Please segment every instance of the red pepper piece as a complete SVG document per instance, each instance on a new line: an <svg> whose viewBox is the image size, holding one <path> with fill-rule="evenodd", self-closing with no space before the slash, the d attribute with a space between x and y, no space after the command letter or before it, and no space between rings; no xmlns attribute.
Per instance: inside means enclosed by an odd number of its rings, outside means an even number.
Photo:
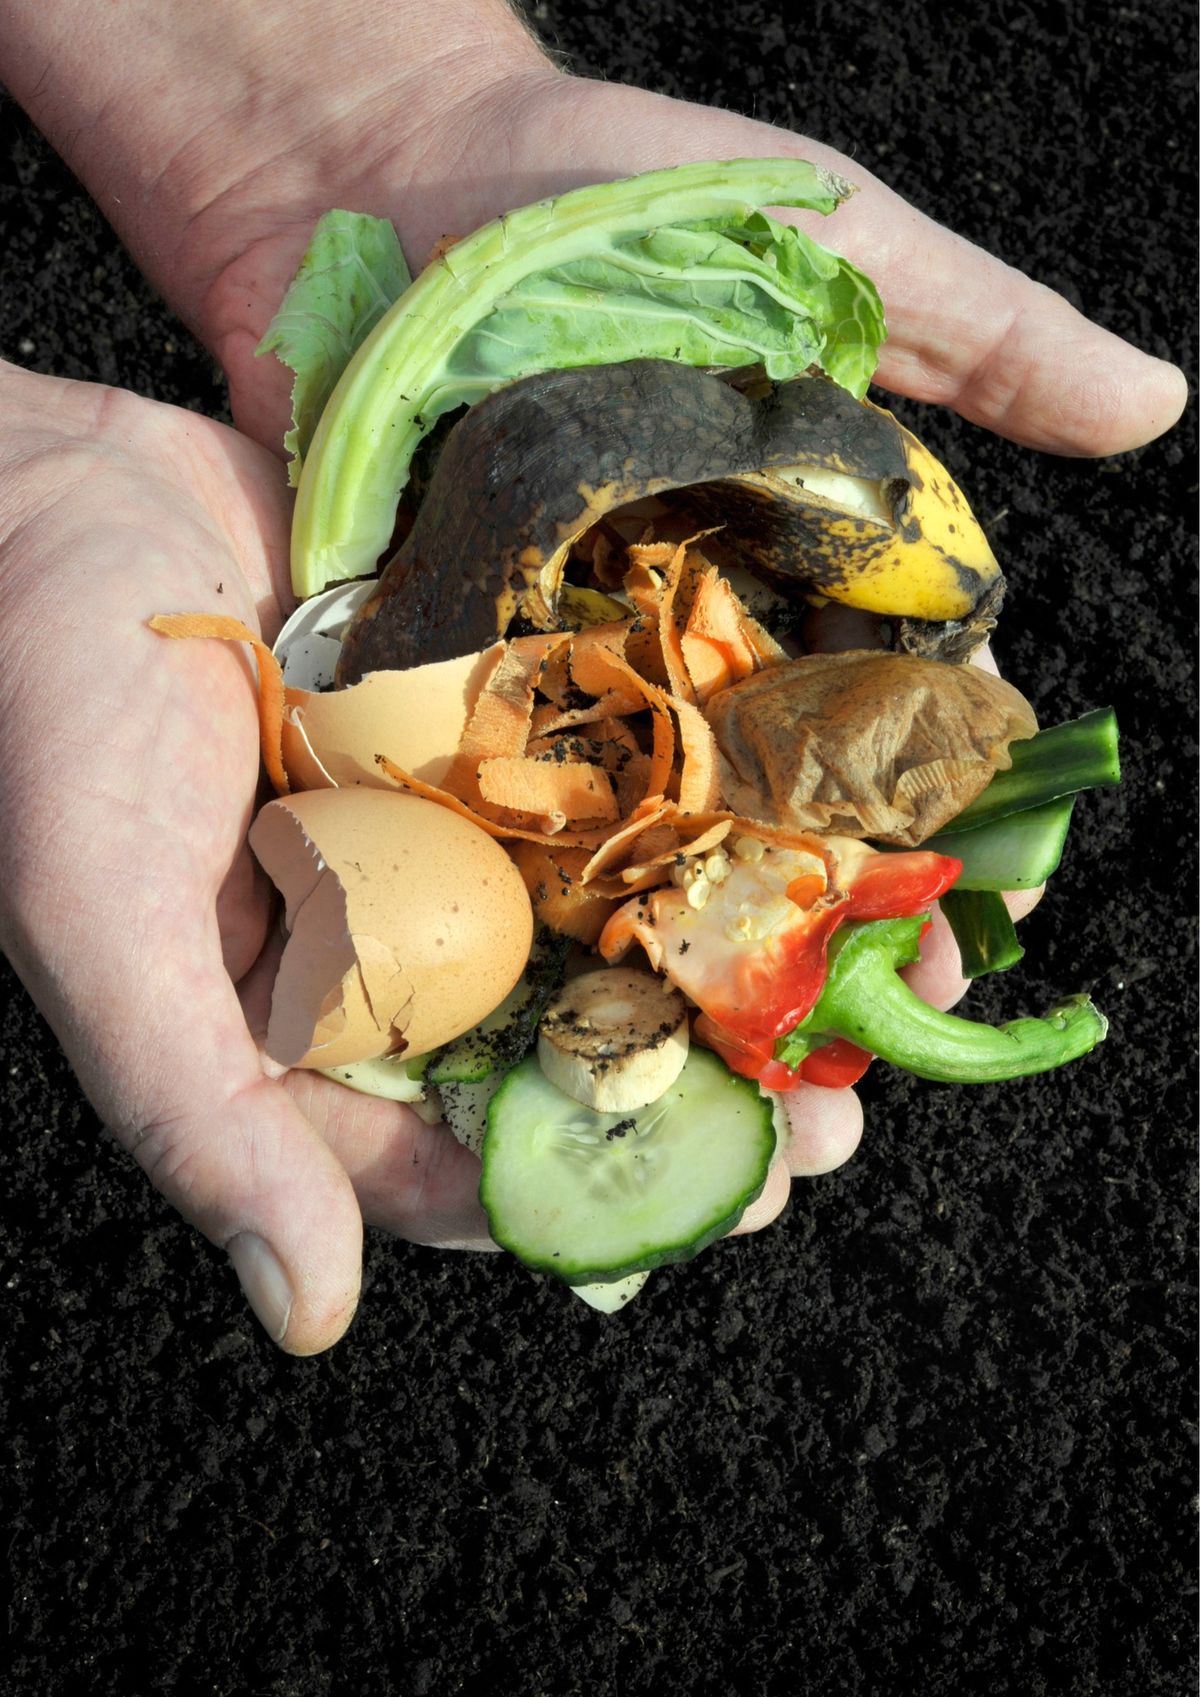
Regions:
<svg viewBox="0 0 1200 1697"><path fill-rule="evenodd" d="M855 874L850 886L850 905L843 918L863 921L911 916L927 908L954 884L962 870L962 861L930 851L912 851L898 854L878 854L865 861Z"/></svg>
<svg viewBox="0 0 1200 1697"><path fill-rule="evenodd" d="M764 1088L780 1091L795 1090L803 1082L830 1088L848 1088L860 1080L874 1058L870 1052L844 1039L835 1039L813 1051L797 1070L790 1068L773 1056L773 1044L749 1039L720 1026L704 1014L696 1020L695 1033L697 1040L718 1053L732 1071L757 1080Z"/></svg>
<svg viewBox="0 0 1200 1697"><path fill-rule="evenodd" d="M804 1082L834 1089L851 1087L862 1078L874 1057L870 1052L845 1039L837 1038L814 1050L803 1063L798 1074Z"/></svg>
<svg viewBox="0 0 1200 1697"><path fill-rule="evenodd" d="M707 1014L701 1013L694 1022L695 1039L717 1053L731 1070L742 1076L756 1080L766 1088L781 1091L795 1089L801 1081L801 1073L787 1067L773 1057L773 1039L760 1036L755 1038L721 1025Z"/></svg>
<svg viewBox="0 0 1200 1697"><path fill-rule="evenodd" d="M608 921L598 946L607 959L617 959L634 940L644 943L652 961L701 1009L696 1036L723 1057L732 1070L779 1090L794 1088L807 1075L774 1060L774 1041L800 1024L812 1010L825 984L829 942L843 922L910 917L924 911L958 879L961 861L926 850L884 854L856 844L840 866L835 859L829 888L813 902L813 877L800 871L786 892L799 898L766 934L740 940L720 918L725 893L736 898L739 878L752 876L735 865L722 889L700 911L692 911L684 892L664 887L625 903Z"/></svg>

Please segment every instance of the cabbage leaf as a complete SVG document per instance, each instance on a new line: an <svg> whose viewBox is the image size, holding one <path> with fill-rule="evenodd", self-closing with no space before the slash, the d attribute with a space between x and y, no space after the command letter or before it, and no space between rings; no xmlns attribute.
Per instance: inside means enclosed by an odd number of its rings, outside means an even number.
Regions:
<svg viewBox="0 0 1200 1697"><path fill-rule="evenodd" d="M256 352L274 352L293 373L292 424L283 442L290 456L289 481L298 484L301 465L319 418L343 371L369 332L412 281L396 232L389 220L342 210L331 210L319 220L299 268Z"/></svg>
<svg viewBox="0 0 1200 1697"><path fill-rule="evenodd" d="M804 161L742 160L684 166L574 191L512 211L447 249L401 294L347 364L310 440L298 419L296 437L304 458L292 536L292 585L302 599L337 581L371 574L388 542L415 448L440 416L533 372L662 357L705 368L761 364L773 379L793 378L815 364L860 398L869 383L885 328L879 295L867 277L800 231L763 215L761 206L790 206L830 213L854 190L848 183ZM313 338L324 359L333 344ZM262 346L278 346L274 324Z"/></svg>

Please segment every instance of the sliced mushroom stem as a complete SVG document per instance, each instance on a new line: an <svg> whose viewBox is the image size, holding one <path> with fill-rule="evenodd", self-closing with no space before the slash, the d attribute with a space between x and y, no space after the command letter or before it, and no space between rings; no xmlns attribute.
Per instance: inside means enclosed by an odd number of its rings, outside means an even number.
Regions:
<svg viewBox="0 0 1200 1697"><path fill-rule="evenodd" d="M538 1035L538 1059L547 1078L568 1096L598 1112L634 1112L657 1100L679 1076L687 1056L689 1039L686 1002L679 991L651 973L622 968L605 968L571 979L543 1016Z"/></svg>

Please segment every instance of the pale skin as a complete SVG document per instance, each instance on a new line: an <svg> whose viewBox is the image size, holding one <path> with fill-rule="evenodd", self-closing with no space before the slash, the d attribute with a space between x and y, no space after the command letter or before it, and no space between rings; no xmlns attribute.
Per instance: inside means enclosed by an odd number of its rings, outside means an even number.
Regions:
<svg viewBox="0 0 1200 1697"><path fill-rule="evenodd" d="M352 1094L313 1074L279 1074L258 1048L271 979L270 894L244 843L258 784L256 719L246 655L224 644L166 644L144 628L154 612L184 610L235 614L272 637L292 604L286 567L290 499L275 448L286 424L287 373L251 356L321 212L336 204L391 216L414 266L439 238L556 189L693 159L792 154L847 174L860 190L822 234L879 282L891 325L878 380L898 393L953 406L971 420L1033 447L1080 455L1115 453L1152 439L1175 422L1187 395L1180 372L1107 334L1048 291L924 218L862 168L813 141L735 115L569 77L552 66L500 0L210 2L201 8L12 0L0 21L0 76L83 179L153 282L225 368L239 431L123 393L0 367L0 848L0 941L57 1034L99 1114L177 1209L231 1255L258 1318L287 1351L314 1354L341 1336L358 1302L363 1220L423 1243L487 1246L475 1158L401 1108ZM793 1143L740 1229L758 1229L783 1208L792 1178L831 1170L855 1150L863 1121L854 1093L806 1088L789 1101ZM947 1006L963 991L952 940L935 929L915 981L928 999Z"/></svg>

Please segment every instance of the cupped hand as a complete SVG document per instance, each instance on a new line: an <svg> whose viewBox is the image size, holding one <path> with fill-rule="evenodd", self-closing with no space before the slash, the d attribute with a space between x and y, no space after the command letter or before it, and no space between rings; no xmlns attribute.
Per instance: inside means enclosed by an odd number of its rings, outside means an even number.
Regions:
<svg viewBox="0 0 1200 1697"><path fill-rule="evenodd" d="M408 1108L357 1094L312 1072L283 1073L261 1053L277 950L271 890L247 847L246 834L260 796L256 696L246 651L221 641L165 642L145 625L156 612L228 613L272 638L287 607L288 500L278 461L221 424L103 387L59 381L0 365L0 787L0 943L51 1025L100 1117L179 1211L229 1254L253 1308L273 1339L298 1355L328 1347L349 1324L359 1293L362 1220L423 1244L492 1248L477 1197L479 1163L442 1127L428 1127ZM763 1225L783 1207L792 1173L827 1171L852 1153L863 1123L853 1093L806 1089L791 1102L796 1135L742 1229Z"/></svg>
<svg viewBox="0 0 1200 1697"><path fill-rule="evenodd" d="M812 139L744 117L630 87L575 78L527 55L515 68L498 61L493 77L469 98L443 100L413 142L377 123L355 143L338 204L391 216L415 271L442 237L462 235L511 207L579 185L699 160L775 156L808 159L851 181L857 191L833 216L781 213L857 263L880 287L889 323L876 381L901 396L948 405L976 424L1038 449L1070 455L1105 455L1140 445L1171 427L1187 401L1183 373L1092 323L1060 296L918 212L859 163ZM276 450L288 419L286 374L252 354L327 203L298 188L287 164L274 161L211 203L192 223L176 264L177 298L225 367L238 427ZM214 273L203 268L214 253L223 256Z"/></svg>
<svg viewBox="0 0 1200 1697"><path fill-rule="evenodd" d="M285 592L289 505L277 461L230 430L200 417L108 389L0 370L0 865L0 942L53 1028L100 1116L174 1205L230 1255L258 1315L274 1338L296 1354L322 1349L344 1331L358 1299L362 1218L421 1242L487 1244L476 1161L443 1130L427 1128L408 1109L356 1095L316 1075L286 1075L264 1064L248 1023L265 1026L264 972L250 973L269 938L272 896L245 843L260 781L255 696L247 654L238 644L164 641L144 624L158 611L227 612L273 636Z"/></svg>

